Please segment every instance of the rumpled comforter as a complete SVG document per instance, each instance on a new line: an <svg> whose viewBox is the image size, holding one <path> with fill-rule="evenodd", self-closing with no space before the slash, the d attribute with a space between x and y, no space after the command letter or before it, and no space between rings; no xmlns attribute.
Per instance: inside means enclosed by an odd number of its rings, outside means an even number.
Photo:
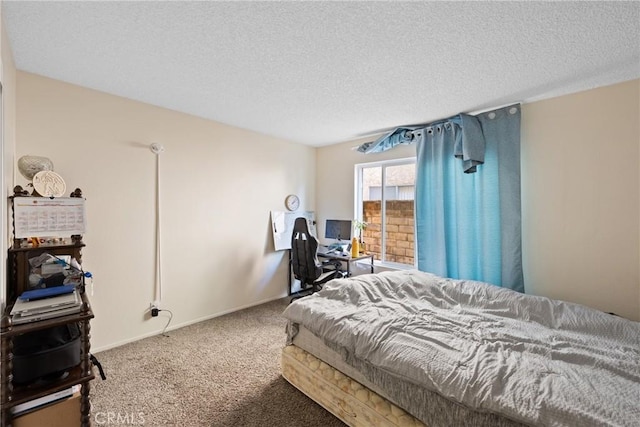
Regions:
<svg viewBox="0 0 640 427"><path fill-rule="evenodd" d="M412 382L472 409L499 414L525 424L551 426L640 426L640 323L575 304L520 293L479 282L447 279L415 270L365 275L331 281L319 292L291 303L283 314L289 321L289 343L295 333L295 325L300 324L324 340L326 344L357 360L402 380Z"/></svg>

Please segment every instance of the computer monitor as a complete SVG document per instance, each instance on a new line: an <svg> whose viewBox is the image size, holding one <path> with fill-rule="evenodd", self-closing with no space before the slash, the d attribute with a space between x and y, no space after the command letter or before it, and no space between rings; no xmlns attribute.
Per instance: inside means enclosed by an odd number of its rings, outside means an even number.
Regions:
<svg viewBox="0 0 640 427"><path fill-rule="evenodd" d="M345 240L350 242L352 234L352 220L326 220L325 229L325 239Z"/></svg>

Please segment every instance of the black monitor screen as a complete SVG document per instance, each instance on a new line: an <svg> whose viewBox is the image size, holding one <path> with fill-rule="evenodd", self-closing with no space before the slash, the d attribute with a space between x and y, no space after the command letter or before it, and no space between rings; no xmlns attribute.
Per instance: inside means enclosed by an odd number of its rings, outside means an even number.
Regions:
<svg viewBox="0 0 640 427"><path fill-rule="evenodd" d="M352 224L352 220L326 220L325 231L325 238L330 239L345 240L349 241L351 238Z"/></svg>

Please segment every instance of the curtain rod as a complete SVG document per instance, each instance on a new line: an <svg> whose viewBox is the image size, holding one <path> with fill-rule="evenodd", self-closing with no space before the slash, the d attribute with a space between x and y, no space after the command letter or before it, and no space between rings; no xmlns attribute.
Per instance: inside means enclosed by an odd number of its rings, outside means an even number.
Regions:
<svg viewBox="0 0 640 427"><path fill-rule="evenodd" d="M466 113L464 114L472 115L476 115L484 113L489 111L496 110L506 107L514 105L522 105L522 102L518 101L516 102L512 102L495 107L488 108L474 111L472 112Z"/></svg>
<svg viewBox="0 0 640 427"><path fill-rule="evenodd" d="M404 127L409 128L414 127L435 125L449 120L452 116L448 116L448 117L440 119L433 120L427 123L419 124L415 125L397 126L394 128L390 128L388 131L377 134L376 138L369 142L373 142L375 141L384 135L392 132L400 128ZM522 102L519 101L515 102L511 102L497 106L487 108L464 113L457 113L460 114L467 114L473 116L514 105L522 105ZM362 144L355 146L351 147L351 150L357 150Z"/></svg>

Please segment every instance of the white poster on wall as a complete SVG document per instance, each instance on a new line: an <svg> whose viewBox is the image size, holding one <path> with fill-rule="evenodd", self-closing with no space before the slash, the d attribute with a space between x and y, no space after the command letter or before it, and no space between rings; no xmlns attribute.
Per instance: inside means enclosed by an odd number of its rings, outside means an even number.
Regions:
<svg viewBox="0 0 640 427"><path fill-rule="evenodd" d="M315 223L315 213L310 211L298 212L275 211L271 211L271 219L275 251L291 249L291 238L295 219L299 217L305 217L307 220L309 231L313 236L317 237Z"/></svg>

